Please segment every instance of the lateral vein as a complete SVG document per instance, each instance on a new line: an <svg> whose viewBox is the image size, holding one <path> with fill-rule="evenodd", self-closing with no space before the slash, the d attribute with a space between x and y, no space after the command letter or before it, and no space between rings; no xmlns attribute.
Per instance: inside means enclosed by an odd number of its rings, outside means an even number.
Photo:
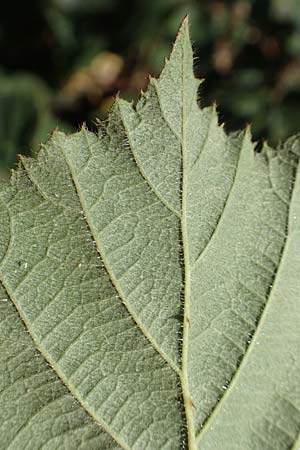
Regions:
<svg viewBox="0 0 300 450"><path fill-rule="evenodd" d="M271 288L266 300L263 310L259 318L257 326L251 341L247 348L242 360L236 371L233 375L230 381L228 389L224 393L222 397L216 404L211 413L207 419L203 427L198 434L196 438L198 444L203 436L209 429L209 425L232 390L235 384L236 379L243 369L250 356L252 351L255 347L255 344L260 333L262 327L265 320L266 315L270 307L272 302L272 298L275 287L278 283L276 281L281 270L285 255L289 246L289 242L291 238L291 233L287 232L287 234L281 251L280 260L278 264L277 269L274 273L273 281L271 284L272 288ZM291 206L292 198L294 190L295 183L293 183L293 190L290 195L289 206L287 214L287 226L289 229L289 225L291 213ZM296 177L296 173L294 179L294 181Z"/></svg>
<svg viewBox="0 0 300 450"><path fill-rule="evenodd" d="M129 143L131 152L137 167L142 177L155 195L164 206L171 211L171 213L175 215L176 217L180 219L180 215L162 196L154 186L148 177L143 170L139 161L130 137L130 133L125 124L121 110L121 108L119 108L120 116L121 117L125 133Z"/></svg>
<svg viewBox="0 0 300 450"><path fill-rule="evenodd" d="M61 381L71 394L77 400L81 406L92 419L96 423L108 434L112 437L119 446L124 450L130 450L130 448L117 436L112 432L107 424L94 415L92 411L90 411L84 400L77 396L76 389L65 378L59 367L53 359L48 355L44 352L43 348L40 344L33 331L31 330L30 325L14 297L13 291L9 287L5 282L2 272L0 270L0 281L16 310L20 318L34 343L35 348L39 353L50 365Z"/></svg>
<svg viewBox="0 0 300 450"><path fill-rule="evenodd" d="M68 166L75 189L81 206L84 212L84 216L88 227L96 243L99 256L100 256L113 287L116 291L120 300L124 305L135 323L145 337L161 357L172 369L177 375L180 375L180 371L176 364L163 352L153 338L147 331L141 322L136 316L126 301L124 293L119 285L117 280L110 268L107 260L102 249L101 243L96 235L96 233L93 226L88 219L89 213L86 209L76 177L71 167L70 163L64 150L62 145L60 147L63 155ZM89 146L89 142L87 138L87 143Z"/></svg>

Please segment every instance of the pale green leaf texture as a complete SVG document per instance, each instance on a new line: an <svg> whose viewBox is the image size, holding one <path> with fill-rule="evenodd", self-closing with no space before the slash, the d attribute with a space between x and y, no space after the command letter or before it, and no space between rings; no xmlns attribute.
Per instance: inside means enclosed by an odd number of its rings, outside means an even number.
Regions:
<svg viewBox="0 0 300 450"><path fill-rule="evenodd" d="M179 34L171 56L158 80L151 79L148 89L135 106L117 98L107 123L96 136L85 129L69 137L57 132L39 154L37 160L22 158L9 183L1 183L0 196L0 449L19 450L45 449L126 450L295 450L300 448L300 179L297 170L300 151L300 140L296 136L275 151L266 145L261 153L255 153L249 130L228 136L218 122L215 107L200 109L197 103L198 82L193 76L193 56L186 19Z"/></svg>

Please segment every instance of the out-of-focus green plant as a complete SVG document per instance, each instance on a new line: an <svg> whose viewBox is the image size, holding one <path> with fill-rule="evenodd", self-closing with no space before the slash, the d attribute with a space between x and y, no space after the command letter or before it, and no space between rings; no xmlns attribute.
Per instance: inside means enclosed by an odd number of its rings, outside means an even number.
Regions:
<svg viewBox="0 0 300 450"><path fill-rule="evenodd" d="M294 22L298 25L300 26L300 14L299 1L297 0L272 0L272 5L273 11L276 17L280 19L285 19L289 21Z"/></svg>
<svg viewBox="0 0 300 450"><path fill-rule="evenodd" d="M12 74L28 72L37 81L35 91L40 93L40 85L44 84L48 93L45 107L39 108L39 114L45 114L45 124L51 116L55 127L61 120L73 128L86 121L92 127L96 117L105 118L114 96L120 90L125 98L136 98L147 85L149 73L155 76L161 66L164 55L168 53L179 23L188 13L193 31L196 76L207 80L201 87L199 99L202 104L208 104L216 100L220 107L220 117L230 131L251 122L254 138L266 137L273 144L298 130L299 124L296 113L300 108L300 10L297 0L212 0L207 2L196 0L155 0L148 2L141 0L131 0L130 5L122 0L34 0L18 4L18 15L15 14L15 5L6 3L1 12L0 23L0 38L1 70L10 78ZM18 151L32 147L31 110L36 108L34 99L27 109L28 116L24 121L23 128L29 127ZM1 144L0 164L6 166L13 164L15 152ZM24 104L23 95L19 95L20 103Z"/></svg>
<svg viewBox="0 0 300 450"><path fill-rule="evenodd" d="M16 155L21 152L26 154L37 149L40 143L50 132L57 120L51 114L48 107L49 99L49 92L41 80L29 75L19 75L9 76L1 74L0 77L0 166L5 167L11 166L16 159Z"/></svg>

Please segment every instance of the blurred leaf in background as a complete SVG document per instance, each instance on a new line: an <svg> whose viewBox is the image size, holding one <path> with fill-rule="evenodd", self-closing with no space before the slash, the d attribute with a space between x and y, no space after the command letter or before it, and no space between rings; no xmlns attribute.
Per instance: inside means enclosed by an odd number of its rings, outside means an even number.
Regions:
<svg viewBox="0 0 300 450"><path fill-rule="evenodd" d="M129 3L122 0L33 0L18 3L18 15L13 2L3 4L0 20L0 122L0 164L3 168L12 167L18 153L36 149L39 142L45 141L52 128L60 124L65 130L77 128L82 122L87 122L90 128L95 127L96 118L105 118L115 95L120 91L123 97L135 99L146 86L149 74L157 75L174 39L180 22L186 14L190 15L191 31L197 56L195 63L196 76L207 79L200 89L200 102L205 105L217 100L221 118L228 130L237 129L250 122L256 139L266 138L274 143L300 130L300 10L298 0L201 0L153 0L149 2L134 0Z"/></svg>
<svg viewBox="0 0 300 450"><path fill-rule="evenodd" d="M40 79L33 76L17 74L18 75L0 75L0 167L10 167L15 161L17 153L27 154L36 150L41 142L50 132L57 120L51 114L48 107L49 97L48 91Z"/></svg>
<svg viewBox="0 0 300 450"><path fill-rule="evenodd" d="M300 25L300 14L299 1L297 0L272 0L272 6L274 15L279 19L283 19L294 22L296 25Z"/></svg>

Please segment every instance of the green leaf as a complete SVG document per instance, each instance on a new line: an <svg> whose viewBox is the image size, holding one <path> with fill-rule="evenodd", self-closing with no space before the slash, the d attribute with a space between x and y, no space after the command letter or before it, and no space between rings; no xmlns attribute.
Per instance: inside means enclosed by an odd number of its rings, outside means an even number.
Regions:
<svg viewBox="0 0 300 450"><path fill-rule="evenodd" d="M127 449L254 450L299 448L300 410L299 306L300 180L297 171L300 149L300 139L292 138L276 151L265 145L261 154L255 152L249 131L228 136L218 122L215 107L200 109L197 103L198 82L193 75L193 56L186 19L180 31L171 56L158 80L151 79L149 87L136 106L117 98L106 126L101 126L98 137L84 129L69 137L57 132L40 152L37 159L22 158L9 183L2 183L0 193L0 279L1 283L0 322L0 420L1 443L8 449Z"/></svg>

